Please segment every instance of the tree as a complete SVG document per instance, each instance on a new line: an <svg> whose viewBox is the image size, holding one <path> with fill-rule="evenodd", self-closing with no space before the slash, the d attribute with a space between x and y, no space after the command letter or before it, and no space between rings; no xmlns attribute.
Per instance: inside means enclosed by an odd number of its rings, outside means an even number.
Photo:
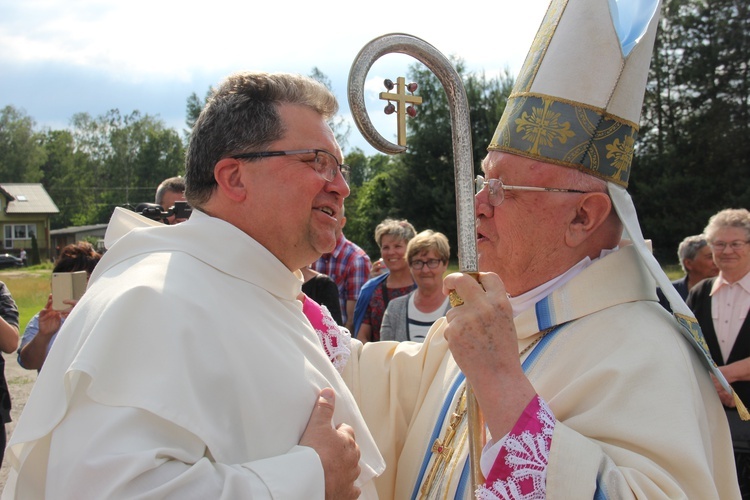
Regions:
<svg viewBox="0 0 750 500"><path fill-rule="evenodd" d="M346 150L348 143L348 138L351 132L351 127L342 116L337 115L328 120L328 124L334 133L335 138L342 150ZM313 79L324 85L331 93L333 90L332 84L329 78L317 67L313 67L309 76Z"/></svg>
<svg viewBox="0 0 750 500"><path fill-rule="evenodd" d="M750 206L750 186L746 183L750 153L750 131L748 63L750 59L750 12L747 3L734 0L672 0L664 3L644 105L640 138L637 145L630 190L639 213L644 235L654 240L655 255L662 261L674 262L678 243L686 236L700 233L711 215L724 208Z"/></svg>
<svg viewBox="0 0 750 500"><path fill-rule="evenodd" d="M355 242L371 256L379 255L379 249L374 239L374 230L377 224L387 217L402 218L398 209L394 208L391 196L399 177L394 171L399 166L394 163L390 165L390 169L377 175L357 190L356 197L351 203L347 200L347 217L346 232L347 238Z"/></svg>
<svg viewBox="0 0 750 500"><path fill-rule="evenodd" d="M49 130L45 135L43 144L48 157L42 167L44 178L43 183L48 193L58 207L60 212L52 218L52 226L57 228L81 224L89 220L88 215L95 202L96 194L94 177L90 168L90 163L85 155L77 151L73 134L68 130Z"/></svg>
<svg viewBox="0 0 750 500"><path fill-rule="evenodd" d="M106 116L110 120L109 137L112 154L105 163L106 177L110 184L109 205L105 211L108 217L115 205L132 204L136 205L141 202L152 202L156 188L164 179L183 173L184 148L180 139L176 132L165 128L163 122L148 115L141 116L137 111L123 117L114 110Z"/></svg>
<svg viewBox="0 0 750 500"><path fill-rule="evenodd" d="M87 114L74 115L72 135L74 141L77 162L87 174L87 186L95 190L95 197L88 202L84 212L74 221L78 224L89 224L108 221L115 206L128 205L132 206L145 201L152 202L157 185L166 178L183 174L184 147L176 131L166 128L162 121L148 115L141 115L137 110L125 116L115 109L97 118L93 118Z"/></svg>
<svg viewBox="0 0 750 500"><path fill-rule="evenodd" d="M35 183L40 181L42 177L40 166L45 162L45 151L42 145L43 135L34 130L35 124L34 120L22 111L11 106L7 106L0 111L0 178L3 182L24 183Z"/></svg>
<svg viewBox="0 0 750 500"><path fill-rule="evenodd" d="M186 124L189 128L182 131L186 142L188 142L191 132L200 114L214 91L213 87L209 87L203 100L200 100L194 91L187 99L186 108Z"/></svg>

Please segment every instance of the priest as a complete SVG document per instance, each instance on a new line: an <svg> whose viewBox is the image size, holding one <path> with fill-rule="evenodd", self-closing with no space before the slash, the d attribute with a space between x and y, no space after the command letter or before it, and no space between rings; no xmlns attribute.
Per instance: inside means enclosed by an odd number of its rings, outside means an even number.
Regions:
<svg viewBox="0 0 750 500"><path fill-rule="evenodd" d="M138 228L108 242L110 247L91 278L87 293L63 325L12 437L7 457L12 470L2 497L20 499L217 498L376 498L372 478L383 470L383 462L355 404L303 310L298 269L333 249L344 199L349 193L341 151L325 121L336 113L336 99L322 84L298 75L243 72L231 76L214 92L193 128L187 158L186 197L194 212L183 224ZM127 225L127 213L118 211L110 229Z"/></svg>

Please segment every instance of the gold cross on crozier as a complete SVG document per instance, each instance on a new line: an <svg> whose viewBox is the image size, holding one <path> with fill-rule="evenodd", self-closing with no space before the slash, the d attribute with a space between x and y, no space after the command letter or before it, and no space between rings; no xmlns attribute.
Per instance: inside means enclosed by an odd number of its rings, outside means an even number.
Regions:
<svg viewBox="0 0 750 500"><path fill-rule="evenodd" d="M379 96L381 100L397 101L397 139L400 146L406 146L406 105L411 104L418 105L422 103L422 97L406 93L405 77L398 77L396 85L396 93L385 92L381 92Z"/></svg>

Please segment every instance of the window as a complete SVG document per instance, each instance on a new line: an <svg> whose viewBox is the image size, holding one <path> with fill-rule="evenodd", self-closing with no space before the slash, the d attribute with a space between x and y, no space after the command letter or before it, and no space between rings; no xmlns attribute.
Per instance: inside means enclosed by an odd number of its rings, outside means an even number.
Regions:
<svg viewBox="0 0 750 500"><path fill-rule="evenodd" d="M36 224L6 224L4 227L4 248L9 249L14 248L14 244L17 243L21 246L30 246L32 236L36 236Z"/></svg>

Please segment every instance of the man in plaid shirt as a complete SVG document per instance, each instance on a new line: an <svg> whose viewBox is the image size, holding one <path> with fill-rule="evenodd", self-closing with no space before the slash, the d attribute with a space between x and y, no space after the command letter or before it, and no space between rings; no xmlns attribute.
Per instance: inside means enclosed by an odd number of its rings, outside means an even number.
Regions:
<svg viewBox="0 0 750 500"><path fill-rule="evenodd" d="M311 266L314 270L332 277L338 287L340 300L343 325L351 331L353 323L355 305L362 286L369 278L371 260L364 250L352 242L346 239L342 232L346 222L346 218L342 210L335 249L330 253L324 254Z"/></svg>

